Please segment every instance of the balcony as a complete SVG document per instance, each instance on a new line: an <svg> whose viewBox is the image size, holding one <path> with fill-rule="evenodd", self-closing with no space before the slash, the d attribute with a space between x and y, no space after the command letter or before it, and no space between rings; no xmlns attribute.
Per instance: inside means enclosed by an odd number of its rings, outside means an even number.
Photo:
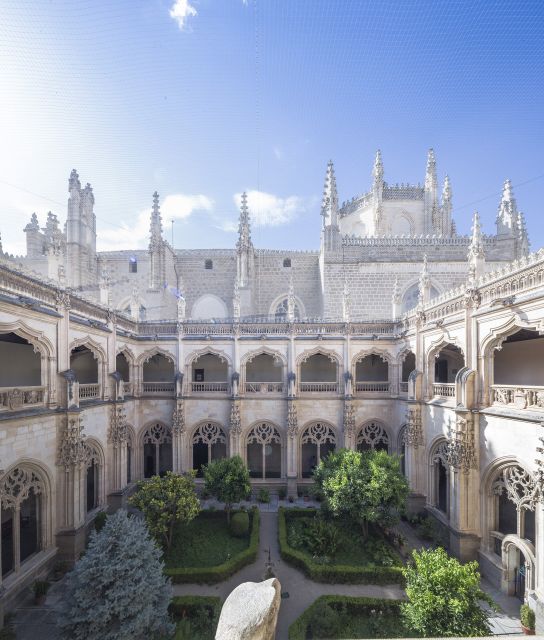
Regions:
<svg viewBox="0 0 544 640"><path fill-rule="evenodd" d="M279 394L283 393L283 382L246 382L243 389L245 393L254 394L254 393L263 394Z"/></svg>
<svg viewBox="0 0 544 640"><path fill-rule="evenodd" d="M89 400L96 399L100 397L100 387L99 383L87 383L83 384L79 384L79 397L80 401L84 401Z"/></svg>
<svg viewBox="0 0 544 640"><path fill-rule="evenodd" d="M366 381L362 382L357 380L355 383L355 393L389 393L390 385L389 381Z"/></svg>
<svg viewBox="0 0 544 640"><path fill-rule="evenodd" d="M523 409L544 410L544 387L524 385L523 387L516 385L492 385L491 390L491 403L496 406L500 406L518 409Z"/></svg>
<svg viewBox="0 0 544 640"><path fill-rule="evenodd" d="M147 382L143 381L142 386L143 394L148 395L155 395L153 394L162 395L172 395L175 391L175 382Z"/></svg>
<svg viewBox="0 0 544 640"><path fill-rule="evenodd" d="M433 396L441 398L455 398L455 383L433 383L432 387L433 391Z"/></svg>
<svg viewBox="0 0 544 640"><path fill-rule="evenodd" d="M27 386L23 387L6 387L0 388L0 411L14 411L39 406L44 404L45 396L45 387L39 386Z"/></svg>
<svg viewBox="0 0 544 640"><path fill-rule="evenodd" d="M299 382L299 388L300 392L305 393L337 393L339 389L339 386L337 382Z"/></svg>
<svg viewBox="0 0 544 640"><path fill-rule="evenodd" d="M192 393L228 393L229 389L229 383L225 381L226 382L190 382L190 389Z"/></svg>

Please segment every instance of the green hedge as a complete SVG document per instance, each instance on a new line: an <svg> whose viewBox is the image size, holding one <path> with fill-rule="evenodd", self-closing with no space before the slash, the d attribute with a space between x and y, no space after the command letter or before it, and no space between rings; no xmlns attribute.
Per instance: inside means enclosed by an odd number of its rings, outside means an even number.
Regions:
<svg viewBox="0 0 544 640"><path fill-rule="evenodd" d="M289 628L288 640L306 640L308 627L315 615L326 605L332 605L345 606L350 613L357 614L365 613L369 608L382 610L385 613L396 615L400 615L399 607L402 602L401 600L394 600L363 597L327 595L320 597L307 609L303 613Z"/></svg>
<svg viewBox="0 0 544 640"><path fill-rule="evenodd" d="M222 604L220 597L206 596L174 596L170 605L170 612L177 617L181 617L185 612L190 618L195 610L201 608L207 608L213 615L213 617L219 616Z"/></svg>
<svg viewBox="0 0 544 640"><path fill-rule="evenodd" d="M223 581L244 567L256 561L259 542L260 514L256 507L252 507L251 530L249 544L248 548L243 551L222 564L212 567L165 568L165 574L171 578L173 583L185 583L214 584Z"/></svg>
<svg viewBox="0 0 544 640"><path fill-rule="evenodd" d="M308 509L300 508L286 509L280 506L278 514L279 546L282 559L288 563L300 569L310 578L318 582L331 583L364 584L404 584L402 568L397 566L389 567L371 567L329 564L327 565L315 563L308 554L290 547L287 541L287 518L306 517L310 514Z"/></svg>

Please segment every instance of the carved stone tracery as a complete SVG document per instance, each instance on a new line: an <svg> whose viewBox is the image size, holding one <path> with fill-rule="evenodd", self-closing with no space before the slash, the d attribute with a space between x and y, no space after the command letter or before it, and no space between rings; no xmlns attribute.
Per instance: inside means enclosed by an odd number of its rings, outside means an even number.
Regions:
<svg viewBox="0 0 544 640"><path fill-rule="evenodd" d="M294 439L298 432L298 425L297 410L295 402L291 400L288 402L287 425L287 431L289 438Z"/></svg>
<svg viewBox="0 0 544 640"><path fill-rule="evenodd" d="M21 505L29 496L31 491L36 495L44 494L45 488L42 479L34 471L23 466L18 466L5 475L0 482L0 502L3 509L14 509Z"/></svg>
<svg viewBox="0 0 544 640"><path fill-rule="evenodd" d="M231 404L230 421L229 427L232 434L236 436L240 436L242 428L241 425L240 404L238 400L233 400Z"/></svg>
<svg viewBox="0 0 544 640"><path fill-rule="evenodd" d="M332 429L328 424L320 422L314 422L305 429L302 435L301 442L303 444L310 443L319 445L327 443L336 444L336 437Z"/></svg>
<svg viewBox="0 0 544 640"><path fill-rule="evenodd" d="M227 439L224 431L218 424L210 422L200 424L195 432L192 439L192 444L203 443L209 445L217 443L226 443Z"/></svg>
<svg viewBox="0 0 544 640"><path fill-rule="evenodd" d="M84 448L85 436L83 432L83 427L80 415L66 418L66 425L61 436L57 462L58 466L64 466L66 472L71 466L84 463L86 454Z"/></svg>
<svg viewBox="0 0 544 640"><path fill-rule="evenodd" d="M389 450L389 438L382 424L376 421L373 421L362 426L357 435L356 445L361 445L366 444L373 450L381 443L386 445Z"/></svg>
<svg viewBox="0 0 544 640"><path fill-rule="evenodd" d="M518 511L522 509L534 511L536 501L538 497L538 486L531 474L529 472L517 465L510 465L504 469L492 486L491 490L494 495L500 495L505 491L507 496L515 505Z"/></svg>
<svg viewBox="0 0 544 640"><path fill-rule="evenodd" d="M254 426L253 426L247 437L247 444L253 444L255 443L263 445L274 443L281 443L281 436L277 429L271 424L267 422L262 422Z"/></svg>
<svg viewBox="0 0 544 640"><path fill-rule="evenodd" d="M421 408L418 406L410 406L407 411L406 418L406 425L404 439L406 445L416 448L423 445L424 441L423 437L423 433L421 413Z"/></svg>
<svg viewBox="0 0 544 640"><path fill-rule="evenodd" d="M161 423L156 423L149 426L146 430L143 437L143 443L156 445L172 443L172 437L171 430L165 425Z"/></svg>
<svg viewBox="0 0 544 640"><path fill-rule="evenodd" d="M343 423L344 428L344 432L347 436L351 438L354 434L355 430L355 408L351 400L345 400L344 404Z"/></svg>
<svg viewBox="0 0 544 640"><path fill-rule="evenodd" d="M108 442L112 444L115 448L123 446L127 443L128 435L128 429L126 417L126 412L123 404L114 404L111 409L110 426L108 437Z"/></svg>
<svg viewBox="0 0 544 640"><path fill-rule="evenodd" d="M175 436L179 436L185 433L186 429L185 422L185 414L184 399L178 398L176 402L172 417L172 432Z"/></svg>
<svg viewBox="0 0 544 640"><path fill-rule="evenodd" d="M457 416L455 428L448 443L448 461L451 466L457 469L462 469L464 473L468 473L471 469L476 468L476 451L473 421Z"/></svg>

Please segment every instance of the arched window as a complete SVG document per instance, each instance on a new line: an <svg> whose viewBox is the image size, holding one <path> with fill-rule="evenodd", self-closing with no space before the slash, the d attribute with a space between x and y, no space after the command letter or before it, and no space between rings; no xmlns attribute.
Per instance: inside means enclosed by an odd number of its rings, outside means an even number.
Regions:
<svg viewBox="0 0 544 640"><path fill-rule="evenodd" d="M144 393L173 393L175 389L174 374L174 365L173 361L161 353L156 353L143 361L143 389Z"/></svg>
<svg viewBox="0 0 544 640"><path fill-rule="evenodd" d="M171 429L162 423L155 423L147 427L143 435L144 453L144 477L147 478L157 475L164 475L167 471L172 470L172 444Z"/></svg>
<svg viewBox="0 0 544 640"><path fill-rule="evenodd" d="M383 424L378 421L371 421L362 426L359 431L357 437L357 450L361 451L370 450L382 450L388 452L389 450L389 438Z"/></svg>
<svg viewBox="0 0 544 640"><path fill-rule="evenodd" d="M226 359L214 353L204 353L193 361L191 367L191 388L193 392L215 392L224 393L228 391L228 364Z"/></svg>
<svg viewBox="0 0 544 640"><path fill-rule="evenodd" d="M261 422L252 428L247 437L247 462L249 469L250 476L254 478L281 478L281 437L277 429L271 424L267 422Z"/></svg>
<svg viewBox="0 0 544 640"><path fill-rule="evenodd" d="M203 466L214 460L225 458L227 455L227 438L222 426L212 422L207 422L199 425L195 431L192 440L193 462L193 469L197 471L197 476L201 477L203 474Z"/></svg>
<svg viewBox="0 0 544 640"><path fill-rule="evenodd" d="M434 382L440 384L453 384L458 371L465 366L463 353L458 346L451 344L447 344L443 346L435 357L434 368ZM434 395L441 395L437 393Z"/></svg>
<svg viewBox="0 0 544 640"><path fill-rule="evenodd" d="M432 498L432 504L449 518L449 487L450 485L448 455L448 445L445 440L436 445L431 456L433 493Z"/></svg>
<svg viewBox="0 0 544 640"><path fill-rule="evenodd" d="M245 391L251 393L282 392L283 365L282 361L277 357L268 353L261 353L252 357L246 361L245 370Z"/></svg>
<svg viewBox="0 0 544 640"><path fill-rule="evenodd" d="M416 366L415 355L411 350L405 354L402 364L401 381L407 383L411 372L415 370Z"/></svg>
<svg viewBox="0 0 544 640"><path fill-rule="evenodd" d="M389 365L387 359L382 355L372 353L362 357L356 362L355 369L355 388L357 392L385 392L389 391Z"/></svg>
<svg viewBox="0 0 544 640"><path fill-rule="evenodd" d="M281 321L287 320L288 312L289 307L288 298L286 297L277 304L275 309L274 314L276 320ZM299 320L301 316L300 315L300 310L298 305L295 300L294 307L294 316L295 320Z"/></svg>
<svg viewBox="0 0 544 640"><path fill-rule="evenodd" d="M130 382L130 365L128 360L125 354L121 352L121 353L117 354L116 359L116 371L121 375L121 379L125 382Z"/></svg>
<svg viewBox="0 0 544 640"><path fill-rule="evenodd" d="M313 471L320 461L336 448L336 436L331 426L323 422L315 422L308 426L303 432L301 436L301 472L303 478L308 478L312 476Z"/></svg>
<svg viewBox="0 0 544 640"><path fill-rule="evenodd" d="M74 371L77 381L81 384L98 384L98 363L95 356L88 347L82 345L73 349L70 355L70 368Z"/></svg>
<svg viewBox="0 0 544 640"><path fill-rule="evenodd" d="M338 363L332 356L322 353L315 353L303 359L300 365L300 377L299 390L305 392L336 392L338 389Z"/></svg>
<svg viewBox="0 0 544 640"><path fill-rule="evenodd" d="M405 291L402 302L402 312L404 313L412 309L417 306L418 302L419 294L419 284L415 283ZM431 284L430 293L430 298L432 299L438 296L439 294L438 290Z"/></svg>
<svg viewBox="0 0 544 640"><path fill-rule="evenodd" d="M43 538L44 515L42 511L42 498L45 492L45 485L42 478L33 470L22 465L11 470L2 480L0 484L1 530L1 551L2 577L18 572L22 563L40 550Z"/></svg>
<svg viewBox="0 0 544 640"><path fill-rule="evenodd" d="M97 508L100 504L100 495L101 489L100 485L101 475L101 455L96 445L90 441L84 442L86 474L86 509L87 513Z"/></svg>

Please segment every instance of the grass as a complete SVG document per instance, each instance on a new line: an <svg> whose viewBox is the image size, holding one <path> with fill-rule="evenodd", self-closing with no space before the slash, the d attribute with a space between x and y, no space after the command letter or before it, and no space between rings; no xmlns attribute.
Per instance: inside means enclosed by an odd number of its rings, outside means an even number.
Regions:
<svg viewBox="0 0 544 640"><path fill-rule="evenodd" d="M200 596L184 596L180 597L174 597L170 608L176 623L176 631L173 640L214 640L216 629L221 608L221 601L218 597Z"/></svg>
<svg viewBox="0 0 544 640"><path fill-rule="evenodd" d="M231 534L227 523L226 514L222 512L209 513L203 512L189 524L185 526L177 526L172 546L165 558L166 568L213 567L222 564L249 547L249 535L242 537L236 537Z"/></svg>
<svg viewBox="0 0 544 640"><path fill-rule="evenodd" d="M416 637L403 623L400 611L400 601L359 597L339 596L322 596L315 601L291 626L289 630L289 640L308 640L322 638L333 640L345 639Z"/></svg>
<svg viewBox="0 0 544 640"><path fill-rule="evenodd" d="M339 543L338 548L331 558L334 563L339 565L366 566L401 566L402 562L399 555L385 540L378 532L371 531L366 539L353 526L346 523L338 523L339 535ZM292 518L287 518L287 540L292 547L306 554L311 558L313 554L307 543L306 533L313 519L313 515L308 517Z"/></svg>

